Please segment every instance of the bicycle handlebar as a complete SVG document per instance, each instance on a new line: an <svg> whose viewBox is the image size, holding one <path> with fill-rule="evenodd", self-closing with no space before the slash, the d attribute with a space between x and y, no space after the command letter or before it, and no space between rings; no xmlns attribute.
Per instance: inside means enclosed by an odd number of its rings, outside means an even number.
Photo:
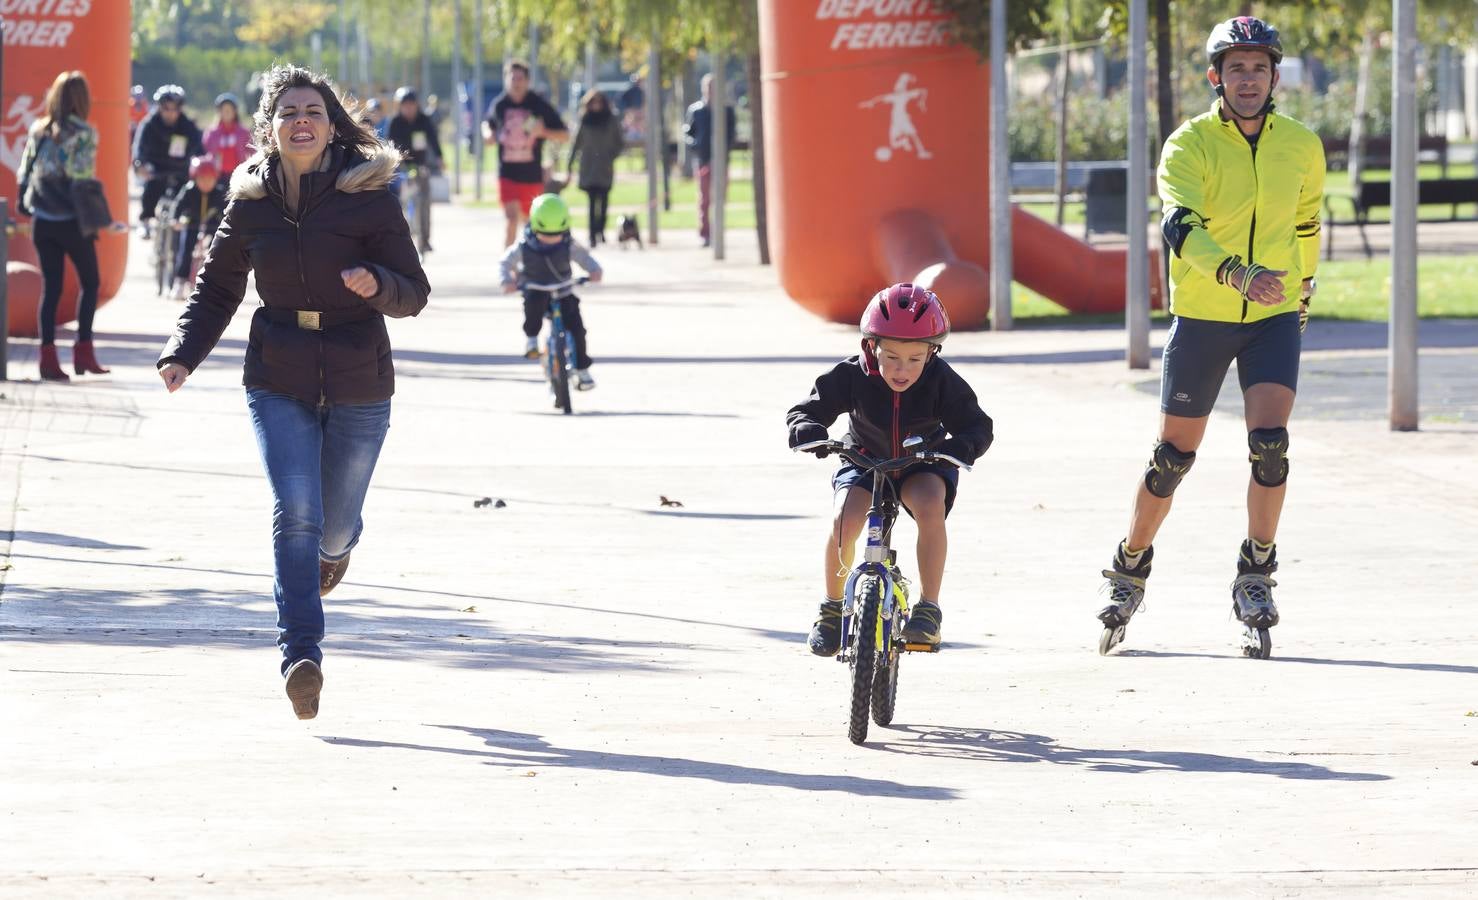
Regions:
<svg viewBox="0 0 1478 900"><path fill-rule="evenodd" d="M817 440L798 445L792 448L795 452L811 452L821 449L836 453L859 467L869 471L880 468L902 468L927 462L943 462L965 471L972 471L972 466L951 455L930 450L926 450L892 459L876 460L868 456L852 445L833 440Z"/></svg>
<svg viewBox="0 0 1478 900"><path fill-rule="evenodd" d="M561 290L565 288L589 284L589 276L579 276L562 282L552 283L518 282L519 290L529 290L552 291Z"/></svg>

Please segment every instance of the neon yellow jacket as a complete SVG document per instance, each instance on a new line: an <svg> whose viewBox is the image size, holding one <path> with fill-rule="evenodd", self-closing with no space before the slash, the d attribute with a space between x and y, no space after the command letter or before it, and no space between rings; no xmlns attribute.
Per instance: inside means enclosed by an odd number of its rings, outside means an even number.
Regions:
<svg viewBox="0 0 1478 900"><path fill-rule="evenodd" d="M1319 256L1320 213L1326 166L1320 139L1302 123L1272 111L1267 115L1255 151L1234 122L1221 118L1219 99L1210 111L1186 122L1167 139L1158 168L1158 187L1164 210L1163 232L1173 254L1170 264L1171 310L1178 316L1224 322L1253 322L1297 309L1301 280L1314 276ZM1233 286L1216 281L1217 270L1232 256L1276 270L1284 270L1285 303L1271 307L1245 301Z"/></svg>

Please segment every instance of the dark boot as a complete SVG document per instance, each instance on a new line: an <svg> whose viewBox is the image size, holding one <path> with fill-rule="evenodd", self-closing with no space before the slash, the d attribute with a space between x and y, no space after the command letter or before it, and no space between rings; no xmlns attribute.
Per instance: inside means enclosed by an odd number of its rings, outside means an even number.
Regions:
<svg viewBox="0 0 1478 900"><path fill-rule="evenodd" d="M110 370L101 366L95 354L94 342L90 340L78 340L74 347L74 369L77 375L88 374L108 374Z"/></svg>
<svg viewBox="0 0 1478 900"><path fill-rule="evenodd" d="M811 652L819 656L834 656L839 652L842 612L842 604L840 600L827 599L820 604L817 617L808 638L808 645Z"/></svg>
<svg viewBox="0 0 1478 900"><path fill-rule="evenodd" d="M40 377L44 380L65 382L70 381L69 376L61 369L55 344L45 344L40 347L39 359Z"/></svg>

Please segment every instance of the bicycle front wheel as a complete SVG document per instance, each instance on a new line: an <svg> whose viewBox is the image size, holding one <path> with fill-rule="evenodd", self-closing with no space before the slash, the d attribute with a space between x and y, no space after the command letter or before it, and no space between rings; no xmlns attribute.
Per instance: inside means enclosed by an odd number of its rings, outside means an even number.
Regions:
<svg viewBox="0 0 1478 900"><path fill-rule="evenodd" d="M566 415L572 414L571 396L569 380L567 349L564 332L550 335L548 350L546 355L548 376L555 400L555 405Z"/></svg>
<svg viewBox="0 0 1478 900"><path fill-rule="evenodd" d="M854 620L852 626L854 649L850 659L852 682L848 737L852 743L860 745L866 740L869 724L869 709L873 692L879 610L882 602L883 583L877 578L864 578L858 581Z"/></svg>

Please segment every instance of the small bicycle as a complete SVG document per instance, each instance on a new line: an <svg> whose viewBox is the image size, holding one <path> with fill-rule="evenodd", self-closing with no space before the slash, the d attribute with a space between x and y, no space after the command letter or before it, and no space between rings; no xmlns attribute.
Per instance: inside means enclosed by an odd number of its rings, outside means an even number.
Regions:
<svg viewBox="0 0 1478 900"><path fill-rule="evenodd" d="M850 666L851 694L848 736L853 744L863 744L868 732L868 716L881 727L891 724L894 715L901 658L904 652L938 652L938 644L907 644L901 635L909 612L909 583L897 566L897 552L890 547L892 530L901 505L889 473L897 474L916 465L943 462L969 472L971 466L950 455L926 449L926 439L914 435L902 441L903 456L877 461L851 445L829 440L809 442L792 448L800 453L823 449L835 453L872 475L872 495L865 532L867 539L863 560L845 580L840 649L836 658Z"/></svg>
<svg viewBox="0 0 1478 900"><path fill-rule="evenodd" d="M418 253L424 255L429 247L430 213L431 201L429 187L430 170L420 165L409 165L403 173L403 179L400 185L400 203Z"/></svg>
<svg viewBox="0 0 1478 900"><path fill-rule="evenodd" d="M561 304L560 291L589 283L589 276L582 276L555 283L520 282L519 287L520 292L535 291L549 292L549 303L546 315L551 324L545 346L543 359L545 372L555 399L555 405L566 415L572 414L570 381L574 374L576 355L574 337L565 326Z"/></svg>

